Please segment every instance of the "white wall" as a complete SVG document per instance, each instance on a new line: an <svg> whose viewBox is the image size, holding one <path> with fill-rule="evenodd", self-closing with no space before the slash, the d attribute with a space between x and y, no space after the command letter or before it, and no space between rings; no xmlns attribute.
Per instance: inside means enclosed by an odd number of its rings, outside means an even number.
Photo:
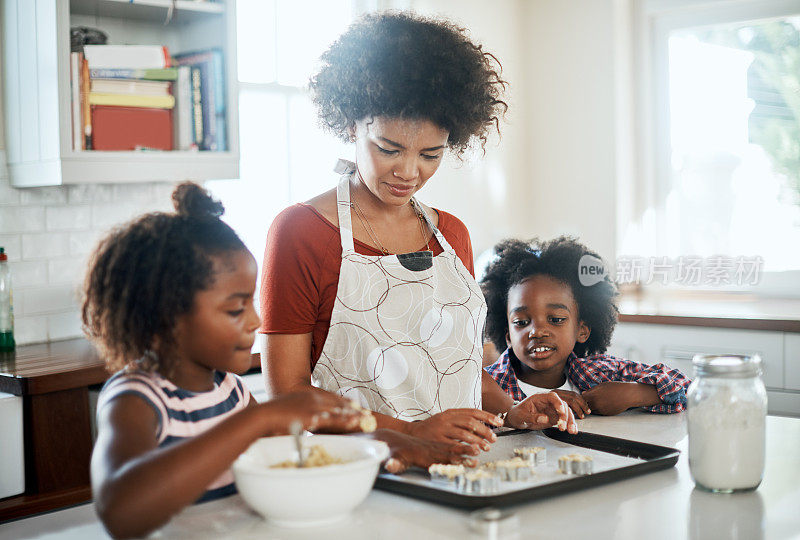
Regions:
<svg viewBox="0 0 800 540"><path fill-rule="evenodd" d="M524 3L526 24L525 61L528 138L525 145L526 175L529 180L527 228L532 233L548 238L562 234L574 234L608 260L614 260L616 229L616 124L614 55L615 47L615 11L617 2L613 0L587 0L579 1L539 0Z"/></svg>

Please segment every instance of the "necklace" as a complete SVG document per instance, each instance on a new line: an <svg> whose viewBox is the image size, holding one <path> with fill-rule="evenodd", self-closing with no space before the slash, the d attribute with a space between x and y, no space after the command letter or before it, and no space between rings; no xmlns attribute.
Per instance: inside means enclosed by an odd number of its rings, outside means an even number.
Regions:
<svg viewBox="0 0 800 540"><path fill-rule="evenodd" d="M350 203L350 207L354 209L356 214L373 243L375 245L379 248L384 255L389 255L390 253L382 244L378 238L368 219L361 209L357 202L354 201ZM418 208L412 199L410 203L418 219L420 225L420 229L422 237L425 242L426 250L432 253L432 250L430 246L430 241L425 231L425 218L420 208Z"/></svg>

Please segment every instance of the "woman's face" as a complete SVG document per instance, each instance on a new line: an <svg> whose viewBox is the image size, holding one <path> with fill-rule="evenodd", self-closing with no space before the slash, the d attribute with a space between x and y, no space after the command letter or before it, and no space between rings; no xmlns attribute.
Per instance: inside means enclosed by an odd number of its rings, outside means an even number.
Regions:
<svg viewBox="0 0 800 540"><path fill-rule="evenodd" d="M387 205L400 206L407 204L410 199L427 181L437 170L441 162L449 133L429 120L415 120L381 117L375 117L357 122L355 127L356 147L356 161L359 173L364 184L375 197Z"/></svg>

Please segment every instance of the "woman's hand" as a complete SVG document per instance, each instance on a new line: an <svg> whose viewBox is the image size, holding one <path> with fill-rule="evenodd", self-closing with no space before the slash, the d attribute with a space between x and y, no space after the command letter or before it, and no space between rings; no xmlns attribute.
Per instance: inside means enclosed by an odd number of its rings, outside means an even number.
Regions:
<svg viewBox="0 0 800 540"><path fill-rule="evenodd" d="M601 415L616 415L630 408L655 405L662 402L657 392L653 385L630 382L607 381L597 385L581 394L592 410Z"/></svg>
<svg viewBox="0 0 800 540"><path fill-rule="evenodd" d="M469 457L478 453L472 446L454 442L447 443L423 439L393 430L387 429L380 429L369 435L374 439L386 442L390 450L390 457L384 464L384 469L393 474L400 474L412 466L427 468L434 463L463 464L469 467L477 466L477 461Z"/></svg>
<svg viewBox="0 0 800 540"><path fill-rule="evenodd" d="M363 412L353 407L350 401L342 397L329 393L317 392L313 390L303 390L282 395L262 404L258 405L261 410L267 424L267 435L280 435L289 433L289 426L293 421L298 420L302 423L304 430L336 433L360 431L360 422Z"/></svg>
<svg viewBox="0 0 800 540"><path fill-rule="evenodd" d="M553 390L559 397L569 405L576 417L582 419L587 415L591 414L591 410L586 400L579 394L575 392L567 390Z"/></svg>
<svg viewBox="0 0 800 540"><path fill-rule="evenodd" d="M410 435L424 439L441 442L449 444L454 442L463 443L472 446L476 454L480 450L488 451L491 445L497 438L487 425L498 427L502 425L502 421L494 414L481 410L464 408L462 409L450 409L434 415L427 419L406 424L405 432Z"/></svg>
<svg viewBox="0 0 800 540"><path fill-rule="evenodd" d="M560 430L574 434L578 431L574 416L570 407L553 392L532 395L510 409L506 417L506 426L521 429L542 429L555 426Z"/></svg>

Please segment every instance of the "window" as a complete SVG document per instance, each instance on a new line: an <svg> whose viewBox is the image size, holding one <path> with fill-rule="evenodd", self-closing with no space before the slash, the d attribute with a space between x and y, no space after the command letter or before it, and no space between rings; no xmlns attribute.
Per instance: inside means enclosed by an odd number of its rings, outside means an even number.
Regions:
<svg viewBox="0 0 800 540"><path fill-rule="evenodd" d="M259 263L264 251L267 231L276 214L292 203L300 202L335 186L334 164L339 157L351 158L352 149L318 128L314 109L305 88L320 55L349 24L355 13L355 0L237 0L237 43L239 90L240 181L208 181L205 186L226 205L225 220L238 232Z"/></svg>
<svg viewBox="0 0 800 540"><path fill-rule="evenodd" d="M722 286L784 296L800 296L800 179L800 6L791 2L696 2L683 0L677 10L660 12L652 8L653 24L652 81L654 90L653 131L653 184L650 215L652 230L639 236L639 247L651 238L652 254L671 264L673 282L679 281L679 262L692 258L702 266L726 264L730 273L722 280L693 283L702 287ZM743 259L759 268L747 277L734 272ZM656 1L646 2L651 8L665 3ZM624 250L632 251L630 240Z"/></svg>

